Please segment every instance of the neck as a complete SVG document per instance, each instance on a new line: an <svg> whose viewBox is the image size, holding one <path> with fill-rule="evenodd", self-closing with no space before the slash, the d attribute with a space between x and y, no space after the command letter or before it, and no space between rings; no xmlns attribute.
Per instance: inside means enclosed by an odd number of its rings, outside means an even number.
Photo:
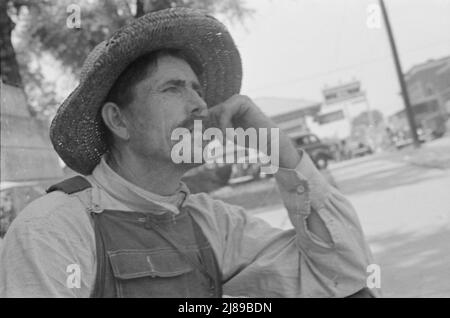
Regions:
<svg viewBox="0 0 450 318"><path fill-rule="evenodd" d="M107 157L107 163L116 173L128 181L145 190L159 195L166 196L174 194L179 186L181 178L185 171L183 171L178 167L174 167L174 163L164 162L160 160L144 159L133 154L126 150L121 151L113 150Z"/></svg>

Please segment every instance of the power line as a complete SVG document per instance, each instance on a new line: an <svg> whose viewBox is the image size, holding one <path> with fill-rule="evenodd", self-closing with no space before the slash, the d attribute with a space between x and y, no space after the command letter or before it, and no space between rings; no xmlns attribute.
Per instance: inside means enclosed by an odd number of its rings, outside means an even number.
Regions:
<svg viewBox="0 0 450 318"><path fill-rule="evenodd" d="M420 147L420 143L417 132L417 127L415 121L414 113L410 101L407 86L403 73L393 33L390 24L390 22L386 6L385 5L384 0L379 0L381 10L385 24L392 53L396 70L400 85L405 108L409 124L412 137L413 137L414 145L416 148Z"/></svg>
<svg viewBox="0 0 450 318"><path fill-rule="evenodd" d="M381 56L361 61L361 62L340 67L323 72L314 73L306 76L298 77L288 80L277 82L272 83L258 87L246 90L249 92L253 92L282 85L290 84L294 84L305 81L313 79L318 78L345 70L354 68L373 63L382 60L391 59L390 53L385 55ZM417 47L409 50L404 51L403 53L409 53L419 51L427 48L434 47L450 43L450 38L448 42L441 42L441 41L428 44L429 45Z"/></svg>

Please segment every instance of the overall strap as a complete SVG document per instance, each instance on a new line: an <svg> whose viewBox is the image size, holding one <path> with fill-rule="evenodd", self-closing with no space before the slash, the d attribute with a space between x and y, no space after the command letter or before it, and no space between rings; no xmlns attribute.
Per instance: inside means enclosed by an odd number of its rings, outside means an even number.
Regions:
<svg viewBox="0 0 450 318"><path fill-rule="evenodd" d="M105 252L103 240L100 230L97 224L96 213L92 212L91 215L94 220L94 228L96 244L97 264L97 273L92 294L91 293L91 297L101 297L103 293L101 292L104 290L105 274L105 263L104 256ZM55 191L61 191L67 194L71 194L79 192L92 187L92 186L87 179L79 175L74 177L70 178L49 187L46 191L48 193Z"/></svg>
<svg viewBox="0 0 450 318"><path fill-rule="evenodd" d="M106 266L111 266L108 261L108 255L106 251L102 228L99 224L99 215L92 211L91 215L94 221L95 232L96 248L96 259L97 261L96 276L93 289L91 293L90 298L102 298L107 297L106 292L108 289L106 275ZM113 286L109 286L111 290L116 288Z"/></svg>
<svg viewBox="0 0 450 318"><path fill-rule="evenodd" d="M56 184L49 187L46 191L48 193L55 191L61 191L67 194L71 194L79 192L92 187L92 186L87 179L83 177L78 175L78 176L73 177Z"/></svg>
<svg viewBox="0 0 450 318"><path fill-rule="evenodd" d="M215 287L215 294L216 298L223 298L222 277L221 270L219 266L218 262L211 247L209 253L204 250L206 249L200 249L201 258L205 261L205 265L206 269L210 274L214 283ZM191 217L193 224L195 237L198 244L202 244L203 242L208 241L201 228L197 222L196 222L192 216Z"/></svg>

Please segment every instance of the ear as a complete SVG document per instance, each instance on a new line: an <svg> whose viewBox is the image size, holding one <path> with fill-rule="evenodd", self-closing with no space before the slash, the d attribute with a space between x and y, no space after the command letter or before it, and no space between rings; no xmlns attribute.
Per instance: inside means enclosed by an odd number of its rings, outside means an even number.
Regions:
<svg viewBox="0 0 450 318"><path fill-rule="evenodd" d="M103 105L101 112L102 117L105 124L110 130L114 135L117 138L121 139L125 141L129 139L130 137L128 122L123 110L120 109L118 105L112 102L108 102Z"/></svg>

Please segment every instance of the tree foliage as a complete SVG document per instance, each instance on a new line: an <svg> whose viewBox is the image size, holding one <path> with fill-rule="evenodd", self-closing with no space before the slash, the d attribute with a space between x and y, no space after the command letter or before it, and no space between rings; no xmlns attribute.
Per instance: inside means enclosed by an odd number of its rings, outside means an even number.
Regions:
<svg viewBox="0 0 450 318"><path fill-rule="evenodd" d="M369 111L365 111L361 113L353 119L352 124L353 127L363 126L365 127L369 127L370 125L377 126L381 123L383 123L384 119L383 114L378 110L373 110Z"/></svg>
<svg viewBox="0 0 450 318"><path fill-rule="evenodd" d="M107 38L116 30L129 22L145 13L172 7L188 7L201 9L213 14L220 15L232 22L242 22L247 15L251 14L252 10L246 7L242 0L95 0L60 0L56 1L44 0L40 1L24 0L9 0L8 13L20 27L16 32L18 40L16 50L26 92L29 97L31 106L40 114L48 115L57 107L60 102L55 92L57 83L48 80L43 73L39 62L45 57L51 58L70 76L77 78L83 62L86 57L96 44ZM68 28L66 23L71 13L69 5L79 5L81 16L81 23L80 28Z"/></svg>
<svg viewBox="0 0 450 318"><path fill-rule="evenodd" d="M10 18L7 13L7 3L1 0L0 5L0 72L2 81L11 85L22 86L22 80L19 72L19 68L17 62L15 52L11 42L11 32L14 27L14 24Z"/></svg>
<svg viewBox="0 0 450 318"><path fill-rule="evenodd" d="M385 133L384 116L380 111L376 110L372 110L370 111L365 111L361 113L353 119L352 123L351 132L351 138L355 141L361 142L375 147L381 146Z"/></svg>

